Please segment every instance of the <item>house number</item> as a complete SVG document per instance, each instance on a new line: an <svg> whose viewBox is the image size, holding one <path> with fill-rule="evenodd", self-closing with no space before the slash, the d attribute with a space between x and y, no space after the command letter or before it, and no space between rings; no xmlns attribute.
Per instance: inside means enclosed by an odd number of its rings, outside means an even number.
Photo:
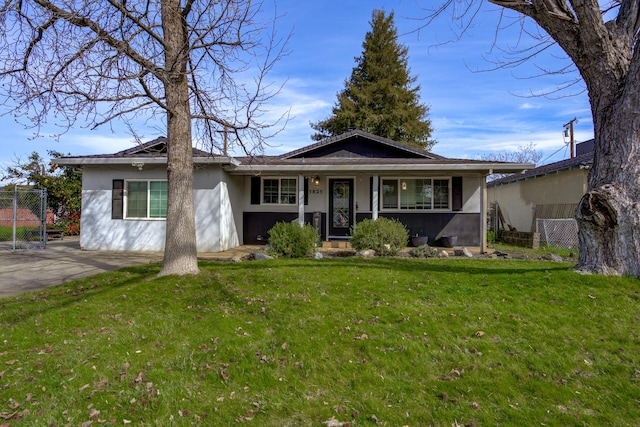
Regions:
<svg viewBox="0 0 640 427"><path fill-rule="evenodd" d="M321 189L312 189L310 190L309 190L311 194L322 194L323 192L323 190Z"/></svg>

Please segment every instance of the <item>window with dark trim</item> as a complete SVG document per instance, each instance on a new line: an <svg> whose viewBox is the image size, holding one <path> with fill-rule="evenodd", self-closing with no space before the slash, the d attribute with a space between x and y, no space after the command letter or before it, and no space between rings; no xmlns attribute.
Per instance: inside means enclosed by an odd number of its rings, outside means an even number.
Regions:
<svg viewBox="0 0 640 427"><path fill-rule="evenodd" d="M451 178L383 178L380 185L381 195L381 209L420 210L448 210L451 206Z"/></svg>
<svg viewBox="0 0 640 427"><path fill-rule="evenodd" d="M262 178L262 204L271 204L292 205L297 204L297 195L298 191L297 186L297 178Z"/></svg>

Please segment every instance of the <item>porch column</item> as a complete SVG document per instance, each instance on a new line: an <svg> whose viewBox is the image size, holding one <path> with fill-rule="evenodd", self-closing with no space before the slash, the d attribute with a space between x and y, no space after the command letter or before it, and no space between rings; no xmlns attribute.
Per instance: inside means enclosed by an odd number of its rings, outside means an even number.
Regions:
<svg viewBox="0 0 640 427"><path fill-rule="evenodd" d="M301 226L305 225L304 224L304 176L299 174L298 179L298 221Z"/></svg>
<svg viewBox="0 0 640 427"><path fill-rule="evenodd" d="M372 182L373 189L372 187L372 219L375 220L378 218L379 200L379 176L374 174Z"/></svg>
<svg viewBox="0 0 640 427"><path fill-rule="evenodd" d="M486 210L487 202L487 195L486 176L483 175L481 181L480 209L480 249L481 253L486 253L488 248L487 245L486 235L487 217L487 208Z"/></svg>

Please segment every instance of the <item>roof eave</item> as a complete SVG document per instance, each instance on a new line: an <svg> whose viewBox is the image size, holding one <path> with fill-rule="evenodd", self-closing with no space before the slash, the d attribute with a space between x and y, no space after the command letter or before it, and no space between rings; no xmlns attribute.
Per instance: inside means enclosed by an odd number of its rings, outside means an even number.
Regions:
<svg viewBox="0 0 640 427"><path fill-rule="evenodd" d="M93 157L62 157L64 158L52 159L52 162L61 166L70 166L117 165L147 164L167 164L167 157L119 157L115 158ZM206 164L230 166L234 167L240 163L232 157L225 156L223 157L193 157L194 164Z"/></svg>
<svg viewBox="0 0 640 427"><path fill-rule="evenodd" d="M324 173L353 171L356 172L394 172L398 171L411 172L455 172L478 173L488 175L494 173L519 173L534 167L534 164L498 164L492 163L468 164L462 163L460 164L378 164L355 165L351 164L337 165L280 165L276 164L250 165L241 165L235 166L233 170L228 171L234 174L254 174L260 172L279 173L310 172Z"/></svg>

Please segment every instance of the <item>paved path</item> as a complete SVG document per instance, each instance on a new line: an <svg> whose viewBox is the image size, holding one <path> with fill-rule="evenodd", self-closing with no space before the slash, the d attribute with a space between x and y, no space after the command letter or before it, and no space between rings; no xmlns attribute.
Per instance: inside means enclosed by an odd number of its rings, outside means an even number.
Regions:
<svg viewBox="0 0 640 427"><path fill-rule="evenodd" d="M8 296L30 291L42 289L65 282L111 270L115 270L123 267L161 261L163 255L155 253L132 253L81 251L78 238L65 238L65 240L49 242L46 249L20 250L14 252L6 249L0 249L0 297Z"/></svg>
<svg viewBox="0 0 640 427"><path fill-rule="evenodd" d="M23 250L13 252L6 249L0 249L0 298L30 291L38 290L76 279L129 266L162 262L163 254L159 252L122 252L88 251L81 250L78 238L70 237L63 240L55 240L48 242L46 249ZM235 257L241 257L250 253L257 247L244 246L224 252L199 254L199 259L208 260L230 260Z"/></svg>

